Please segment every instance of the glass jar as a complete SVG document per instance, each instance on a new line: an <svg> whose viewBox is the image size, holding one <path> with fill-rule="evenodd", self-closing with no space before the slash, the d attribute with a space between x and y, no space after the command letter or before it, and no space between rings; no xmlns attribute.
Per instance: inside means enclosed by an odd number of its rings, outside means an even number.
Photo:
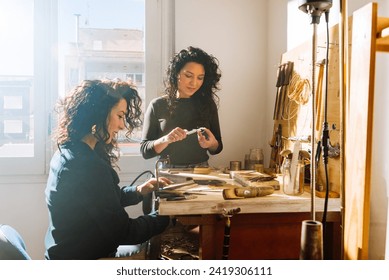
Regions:
<svg viewBox="0 0 389 280"><path fill-rule="evenodd" d="M282 175L282 188L284 193L288 195L301 195L304 191L304 162L303 160L299 160L297 164L295 178L294 183L292 182L291 161L293 161L289 158L285 158L282 165L281 169Z"/></svg>
<svg viewBox="0 0 389 280"><path fill-rule="evenodd" d="M255 166L259 164L259 165L263 165L264 158L262 149L258 148L252 148L251 150L250 148L249 159L249 170L255 170Z"/></svg>
<svg viewBox="0 0 389 280"><path fill-rule="evenodd" d="M244 169L246 170L250 170L250 156L249 154L245 154L244 163Z"/></svg>

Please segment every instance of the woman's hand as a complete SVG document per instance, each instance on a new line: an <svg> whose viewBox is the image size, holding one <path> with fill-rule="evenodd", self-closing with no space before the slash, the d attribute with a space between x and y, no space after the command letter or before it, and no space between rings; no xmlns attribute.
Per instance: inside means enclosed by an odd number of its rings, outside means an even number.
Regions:
<svg viewBox="0 0 389 280"><path fill-rule="evenodd" d="M171 143L183 140L184 139L187 137L187 131L179 127L177 127L175 128L165 136L165 141L169 143Z"/></svg>
<svg viewBox="0 0 389 280"><path fill-rule="evenodd" d="M179 127L176 127L166 135L154 141L154 149L157 154L159 154L171 143L183 140L187 137L187 131Z"/></svg>
<svg viewBox="0 0 389 280"><path fill-rule="evenodd" d="M200 146L205 149L210 149L208 150L214 151L217 149L219 144L212 132L207 127L206 129L205 127L201 129L206 133L207 137L199 130L197 133L198 137L198 141Z"/></svg>
<svg viewBox="0 0 389 280"><path fill-rule="evenodd" d="M143 195L145 195L152 192L153 191L157 190L158 186L156 178L152 178L142 184L137 186L137 191ZM164 177L159 177L159 186L160 188L173 183L172 181Z"/></svg>

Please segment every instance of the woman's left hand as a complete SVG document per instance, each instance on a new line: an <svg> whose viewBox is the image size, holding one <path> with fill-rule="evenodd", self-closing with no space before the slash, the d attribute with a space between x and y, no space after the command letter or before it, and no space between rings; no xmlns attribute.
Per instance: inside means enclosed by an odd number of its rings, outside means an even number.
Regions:
<svg viewBox="0 0 389 280"><path fill-rule="evenodd" d="M211 150L215 150L217 149L219 144L212 132L207 128L204 127L203 130L207 136L207 137L200 131L199 130L197 134L198 136L198 140L199 144L202 148Z"/></svg>
<svg viewBox="0 0 389 280"><path fill-rule="evenodd" d="M153 191L157 190L158 186L156 178L152 178L142 184L137 186L137 191L143 195L145 195ZM164 177L159 177L159 186L160 188L173 183L172 181Z"/></svg>

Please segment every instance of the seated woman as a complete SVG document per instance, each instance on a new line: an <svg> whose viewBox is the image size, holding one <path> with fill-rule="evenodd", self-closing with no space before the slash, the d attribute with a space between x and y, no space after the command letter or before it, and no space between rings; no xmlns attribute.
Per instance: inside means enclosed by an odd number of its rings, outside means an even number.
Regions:
<svg viewBox="0 0 389 280"><path fill-rule="evenodd" d="M66 96L59 104L60 113L59 124L56 137L58 149L52 158L50 165L50 171L45 193L49 214L49 225L45 240L46 251L45 259L95 259L128 255L132 253L122 249L129 249L120 245L131 245L143 243L164 231L168 225L170 220L168 216L160 216L155 212L132 219L128 215L124 207L141 202L146 195L156 189L157 181L153 178L137 186L119 187L119 178L115 168L118 157L116 152L118 148L116 139L119 131L126 129L128 133L141 124L140 118L141 114L140 106L141 100L136 90L130 83L122 81L84 81ZM165 178L160 178L160 184L165 185L172 182Z"/></svg>

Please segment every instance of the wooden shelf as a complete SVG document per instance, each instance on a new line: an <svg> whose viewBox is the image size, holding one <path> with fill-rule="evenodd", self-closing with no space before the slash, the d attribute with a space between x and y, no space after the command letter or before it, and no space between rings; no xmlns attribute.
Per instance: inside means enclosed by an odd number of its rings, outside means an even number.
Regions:
<svg viewBox="0 0 389 280"><path fill-rule="evenodd" d="M382 35L382 31L387 28L389 28L389 18L378 17L377 20L377 35L376 46L376 50L382 52L389 52L389 35L383 36Z"/></svg>

